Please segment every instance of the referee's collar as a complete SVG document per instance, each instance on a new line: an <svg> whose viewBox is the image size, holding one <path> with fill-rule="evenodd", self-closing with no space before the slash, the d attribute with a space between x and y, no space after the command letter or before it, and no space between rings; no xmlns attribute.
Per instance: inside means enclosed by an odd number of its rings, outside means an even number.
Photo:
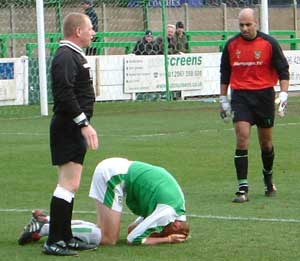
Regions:
<svg viewBox="0 0 300 261"><path fill-rule="evenodd" d="M70 48L79 53L85 58L85 55L82 49L83 48L81 48L77 45L76 44L71 42L72 41L65 40L61 40L60 42L60 46L66 46Z"/></svg>

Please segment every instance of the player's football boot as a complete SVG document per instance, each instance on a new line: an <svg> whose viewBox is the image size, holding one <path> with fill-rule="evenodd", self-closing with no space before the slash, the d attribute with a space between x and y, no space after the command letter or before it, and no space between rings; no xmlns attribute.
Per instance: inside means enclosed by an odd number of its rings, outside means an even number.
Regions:
<svg viewBox="0 0 300 261"><path fill-rule="evenodd" d="M74 237L68 242L67 243L67 247L73 250L77 250L81 251L86 250L95 250L97 247L97 245L93 244L89 244L76 237Z"/></svg>
<svg viewBox="0 0 300 261"><path fill-rule="evenodd" d="M266 172L267 171L263 170L264 181L265 189L265 196L270 197L272 197L276 195L277 190L275 186L272 181L272 170L270 173L266 173Z"/></svg>
<svg viewBox="0 0 300 261"><path fill-rule="evenodd" d="M29 243L33 241L37 241L41 238L40 234L39 234L44 224L48 223L48 220L46 215L40 210L33 210L32 212L32 216L28 224L25 226L23 231L19 237L18 240L19 245L24 245Z"/></svg>
<svg viewBox="0 0 300 261"><path fill-rule="evenodd" d="M265 189L265 196L269 197L273 197L276 196L277 189L276 188L274 184L270 184L270 185L267 186L266 184Z"/></svg>
<svg viewBox="0 0 300 261"><path fill-rule="evenodd" d="M46 241L45 244L44 244L42 252L47 255L65 256L78 256L78 254L77 252L70 249L69 249L64 241L59 241L52 244L48 244Z"/></svg>
<svg viewBox="0 0 300 261"><path fill-rule="evenodd" d="M238 191L238 193L237 191L235 195L237 196L232 200L232 202L237 203L243 203L249 201L248 193L244 191Z"/></svg>

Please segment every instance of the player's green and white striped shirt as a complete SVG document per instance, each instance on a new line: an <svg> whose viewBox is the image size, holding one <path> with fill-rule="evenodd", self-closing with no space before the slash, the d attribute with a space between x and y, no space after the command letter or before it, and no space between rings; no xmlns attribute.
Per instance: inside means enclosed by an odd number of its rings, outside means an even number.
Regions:
<svg viewBox="0 0 300 261"><path fill-rule="evenodd" d="M142 244L144 239L154 232L159 232L168 224L177 220L185 221L185 203L184 196L180 187L175 179L168 171L163 168L146 163L137 161L130 161L120 158L112 158L105 160L96 167L90 191L90 196L98 200L107 206L117 211L122 211L122 199L126 193L126 204L133 213L140 216L136 221L137 225L128 236L127 240L134 244Z"/></svg>
<svg viewBox="0 0 300 261"><path fill-rule="evenodd" d="M185 214L185 201L182 191L177 182L169 172L163 168L145 163L136 161L134 161L129 168L127 175L125 177L126 203L129 209L135 214L144 218L142 222L129 234L127 238L129 242L138 244L142 242L142 240L154 232L160 232L163 228L165 226L176 219L176 218Z"/></svg>

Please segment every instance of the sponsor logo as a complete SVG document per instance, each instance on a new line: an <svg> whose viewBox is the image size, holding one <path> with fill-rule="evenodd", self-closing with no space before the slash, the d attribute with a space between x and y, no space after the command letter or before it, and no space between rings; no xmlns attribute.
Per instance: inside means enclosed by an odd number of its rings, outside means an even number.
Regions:
<svg viewBox="0 0 300 261"><path fill-rule="evenodd" d="M179 56L175 57L168 58L169 64L171 66L183 66L188 65L186 66L195 65L201 65L202 63L202 58L203 57L199 56L178 57Z"/></svg>
<svg viewBox="0 0 300 261"><path fill-rule="evenodd" d="M261 57L261 51L254 51L255 60L256 59L260 59Z"/></svg>
<svg viewBox="0 0 300 261"><path fill-rule="evenodd" d="M235 53L237 59L239 59L241 54L241 52L238 48Z"/></svg>

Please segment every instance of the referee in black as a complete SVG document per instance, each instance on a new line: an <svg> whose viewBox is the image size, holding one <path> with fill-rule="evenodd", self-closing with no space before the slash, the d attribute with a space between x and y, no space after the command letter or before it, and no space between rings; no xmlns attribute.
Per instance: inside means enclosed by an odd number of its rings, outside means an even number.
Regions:
<svg viewBox="0 0 300 261"><path fill-rule="evenodd" d="M58 167L58 183L55 189L51 200L50 209L50 228L48 240L44 245L43 250L44 254L64 256L77 255L77 250L84 250L96 248L96 246L87 244L73 237L71 229L71 223L74 200L74 195L80 184L83 163L87 148L95 150L98 148L98 140L96 132L89 122L93 114L93 107L95 100L95 96L92 81L90 68L82 48L87 48L90 44L95 34L89 17L84 14L78 13L71 13L64 19L63 28L64 40L60 42L60 45L53 60L51 69L52 85L52 91L54 99L53 115L50 126L50 143L52 160L52 164Z"/></svg>

